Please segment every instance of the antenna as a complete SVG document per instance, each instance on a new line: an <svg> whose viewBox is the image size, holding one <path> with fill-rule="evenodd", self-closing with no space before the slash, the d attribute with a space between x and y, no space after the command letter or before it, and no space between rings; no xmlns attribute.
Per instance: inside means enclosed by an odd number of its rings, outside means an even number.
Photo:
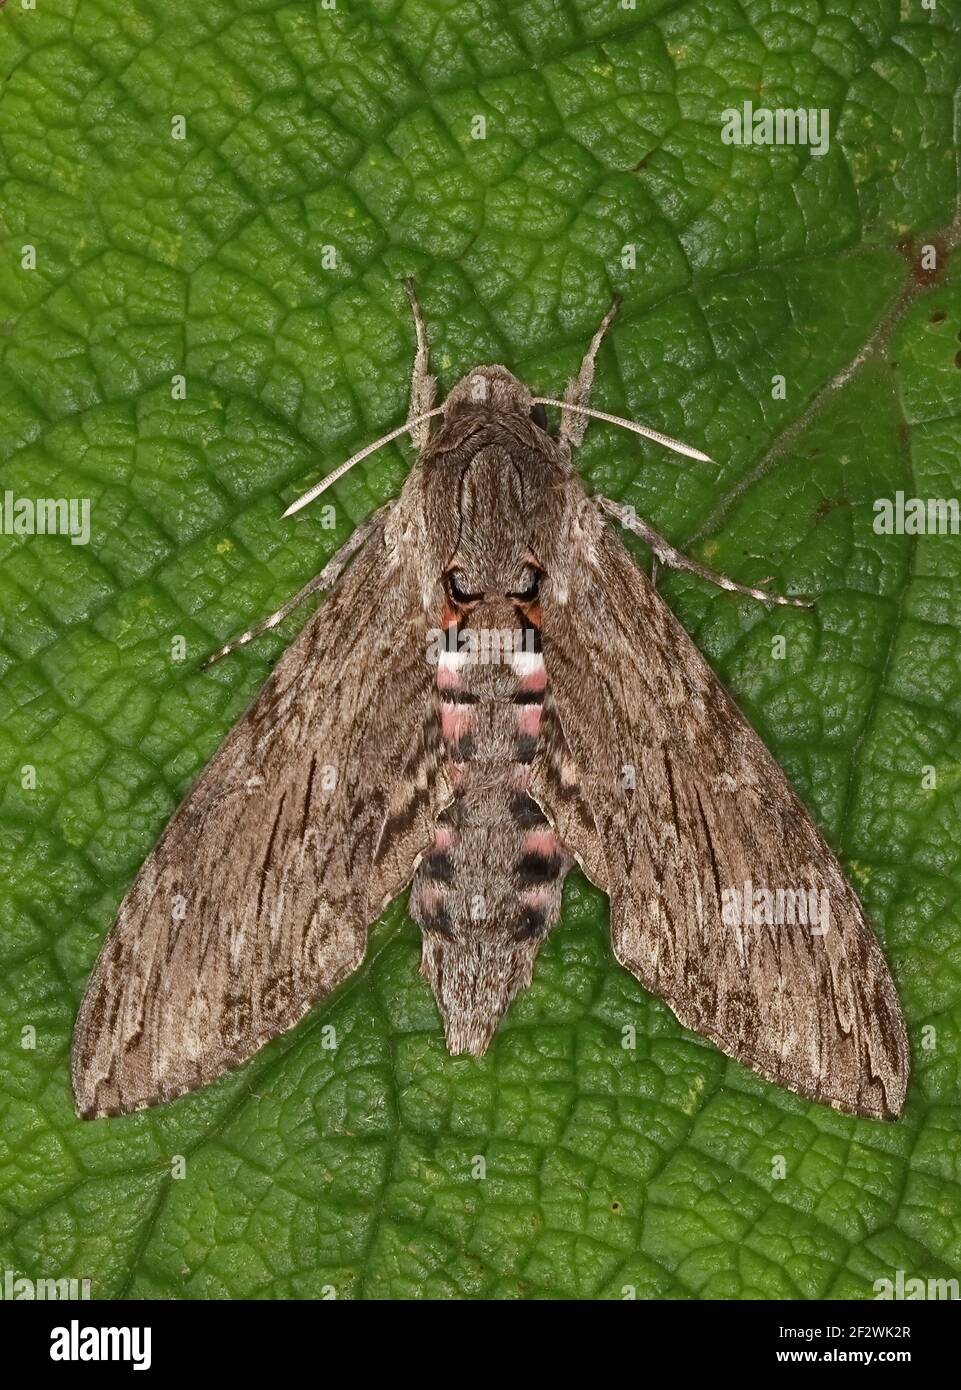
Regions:
<svg viewBox="0 0 961 1390"><path fill-rule="evenodd" d="M289 517L306 506L335 482L357 463L377 450L410 430L420 423L443 412L445 406L439 406L425 413L407 420L404 424L363 448L332 471L288 507L283 514L283 518Z"/></svg>
<svg viewBox="0 0 961 1390"><path fill-rule="evenodd" d="M291 516L306 506L349 471L354 465L385 445L411 430L420 423L443 413L445 406L441 405L408 420L403 424L363 448L341 464L290 505L283 514L283 518ZM678 453L703 462L715 463L707 454L648 427L606 412L547 397L533 397L530 404L551 405L595 418L622 427Z"/></svg>
<svg viewBox="0 0 961 1390"><path fill-rule="evenodd" d="M620 426L676 452L703 462L714 463L710 456L696 449L648 427L612 414L557 399L542 397L534 397L531 403L555 406Z"/></svg>

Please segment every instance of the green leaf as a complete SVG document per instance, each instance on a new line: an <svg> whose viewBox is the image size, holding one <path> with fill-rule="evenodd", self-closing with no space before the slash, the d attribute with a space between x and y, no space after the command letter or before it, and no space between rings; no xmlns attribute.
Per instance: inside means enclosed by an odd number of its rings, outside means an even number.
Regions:
<svg viewBox="0 0 961 1390"><path fill-rule="evenodd" d="M961 909L961 555L956 537L875 534L876 498L961 495L961 299L954 108L961 56L958 1L826 0L546 3L357 0L332 7L255 0L43 0L32 11L11 0L0 13L0 448L11 495L91 498L90 545L55 536L0 535L0 1265L34 1277L91 1277L94 1297L373 1297L618 1298L873 1297L876 1278L953 1276L961 1266ZM205 675L197 664L217 642L282 602L405 477L405 452L381 452L337 486L337 528L325 531L318 509L282 523L283 504L363 442L403 419L413 340L399 280L416 276L444 387L477 362L504 361L541 390L560 391L615 291L625 304L600 360L595 401L708 449L718 468L681 461L603 425L591 425L580 461L589 486L629 500L675 542L740 580L816 595L813 611L770 611L681 577L662 589L823 823L877 925L907 1010L915 1061L908 1110L896 1125L851 1120L772 1087L688 1033L612 961L603 898L572 876L562 921L484 1061L448 1057L402 902L378 925L366 964L340 995L217 1086L147 1114L84 1125L73 1117L67 1066L72 1022L92 963L122 895L180 797L264 679L291 626ZM829 109L830 148L722 144L722 111L754 105Z"/></svg>

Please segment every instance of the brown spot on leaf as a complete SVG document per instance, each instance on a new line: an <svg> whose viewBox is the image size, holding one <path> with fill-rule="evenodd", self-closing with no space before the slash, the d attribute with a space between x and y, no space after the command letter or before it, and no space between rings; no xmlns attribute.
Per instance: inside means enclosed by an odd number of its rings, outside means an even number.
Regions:
<svg viewBox="0 0 961 1390"><path fill-rule="evenodd" d="M945 311L941 310L938 310L930 315L929 321L932 323L939 323L944 321L947 316Z"/></svg>
<svg viewBox="0 0 961 1390"><path fill-rule="evenodd" d="M940 283L944 277L950 252L943 238L939 236L933 236L919 241L913 238L907 238L898 243L897 249L908 262L914 284L920 286L930 286ZM922 263L922 249L927 246L935 249L935 266L926 269Z"/></svg>
<svg viewBox="0 0 961 1390"><path fill-rule="evenodd" d="M842 497L822 499L815 511L815 518L821 519L840 507L850 505L849 499Z"/></svg>

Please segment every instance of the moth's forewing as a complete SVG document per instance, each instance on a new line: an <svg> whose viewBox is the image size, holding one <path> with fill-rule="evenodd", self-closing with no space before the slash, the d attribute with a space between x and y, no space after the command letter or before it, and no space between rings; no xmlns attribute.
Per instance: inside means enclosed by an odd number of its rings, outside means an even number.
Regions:
<svg viewBox="0 0 961 1390"><path fill-rule="evenodd" d="M73 1050L73 1082L78 1112L86 1118L138 1109L200 1087L249 1057L268 1040L287 1029L353 971L364 956L368 925L410 878L417 856L428 843L439 808L449 797L431 675L424 657L425 612L410 569L388 553L381 527L359 554L336 593L310 620L174 816L125 899L92 974L77 1022Z"/></svg>
<svg viewBox="0 0 961 1390"><path fill-rule="evenodd" d="M612 944L619 960L651 991L666 1000L681 1022L775 1083L849 1113L880 1118L897 1117L904 1102L911 1061L901 1006L878 942L834 855L763 743L743 718L703 658L599 513L580 526L568 590L560 597L545 585L543 639L553 701L564 737L561 767L553 766L545 744L535 770L534 789L550 815L563 816L568 847L610 895ZM551 788L575 782L597 830L582 810L574 818Z"/></svg>

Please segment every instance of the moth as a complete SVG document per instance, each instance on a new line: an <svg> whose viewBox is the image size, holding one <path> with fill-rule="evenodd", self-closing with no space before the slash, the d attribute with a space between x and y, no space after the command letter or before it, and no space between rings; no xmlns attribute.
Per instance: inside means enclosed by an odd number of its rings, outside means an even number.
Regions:
<svg viewBox="0 0 961 1390"><path fill-rule="evenodd" d="M437 407L426 330L411 283L406 285L417 335L408 420L342 464L288 509L292 515L360 459L406 432L419 453L398 499L374 513L306 586L277 613L215 653L216 660L276 624L309 595L329 591L170 822L127 895L94 969L76 1024L71 1067L78 1114L98 1118L148 1107L207 1084L292 1026L362 964L369 928L390 900L410 886L409 910L423 932L422 970L434 993L450 1052L482 1056L511 1001L529 983L539 947L560 918L562 882L574 863L608 897L615 958L693 1031L775 1084L853 1115L895 1118L904 1104L910 1057L900 1002L879 945L837 861L779 767L618 536L618 524L643 538L659 562L764 602L806 604L735 583L680 553L626 506L586 492L572 460L591 416L617 423L690 457L708 459L699 450L589 406L598 350L618 305L606 314L562 400L535 395L502 365L476 366ZM776 903L789 892L830 907L826 919L779 923L736 896L752 887ZM561 408L557 433L549 431L546 406Z"/></svg>

